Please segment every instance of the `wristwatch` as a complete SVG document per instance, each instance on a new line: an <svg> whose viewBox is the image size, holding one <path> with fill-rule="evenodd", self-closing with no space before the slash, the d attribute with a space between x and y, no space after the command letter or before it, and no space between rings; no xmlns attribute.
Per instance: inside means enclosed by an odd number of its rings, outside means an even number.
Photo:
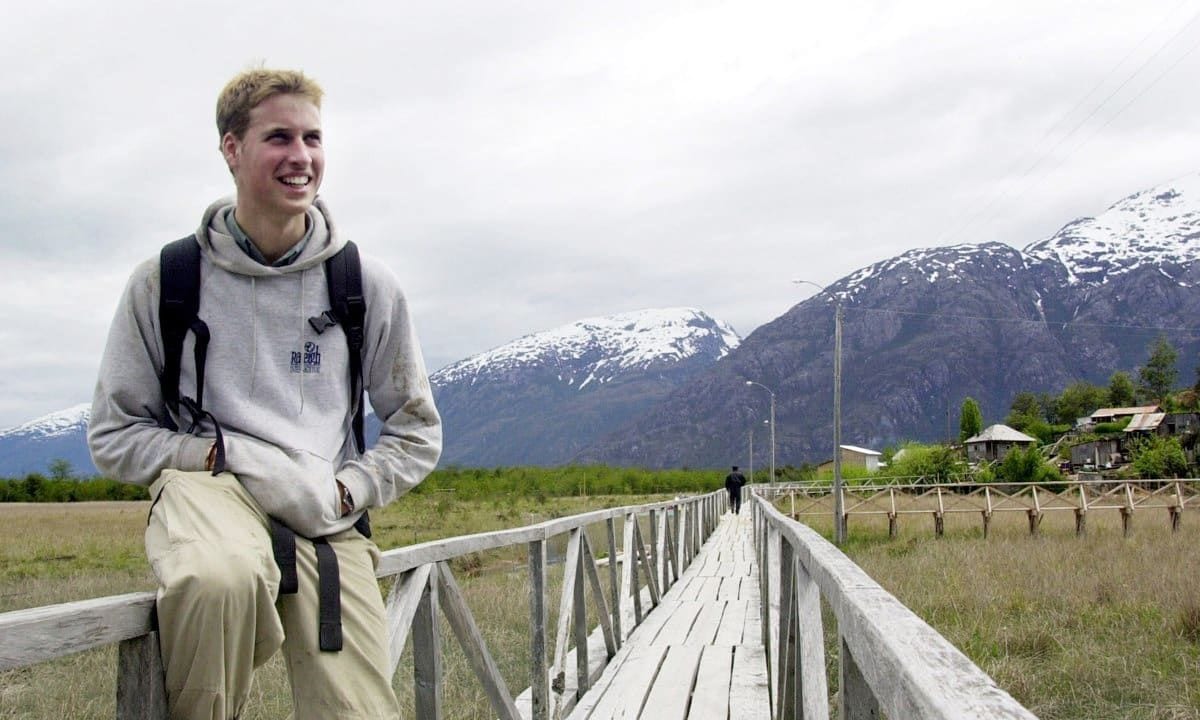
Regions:
<svg viewBox="0 0 1200 720"><path fill-rule="evenodd" d="M340 481L336 481L339 490L342 516L347 515L354 511L355 507L353 498L349 488Z"/></svg>

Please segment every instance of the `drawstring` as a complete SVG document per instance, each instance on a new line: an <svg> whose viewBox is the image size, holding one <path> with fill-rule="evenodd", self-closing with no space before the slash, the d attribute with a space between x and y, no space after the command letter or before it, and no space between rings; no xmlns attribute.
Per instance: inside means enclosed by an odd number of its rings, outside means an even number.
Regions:
<svg viewBox="0 0 1200 720"><path fill-rule="evenodd" d="M258 342L258 324L259 318L257 310L256 276L251 275L252 299L252 310L253 324L251 370L250 368L251 382L249 396L253 397L255 392L257 376L256 369Z"/></svg>
<svg viewBox="0 0 1200 720"><path fill-rule="evenodd" d="M305 403L304 380L306 367L304 363L304 341L306 320L304 316L304 301L305 277L308 271L302 269L300 276L299 317L300 323L298 337L298 343L302 354L299 380L300 400L299 414L303 414Z"/></svg>

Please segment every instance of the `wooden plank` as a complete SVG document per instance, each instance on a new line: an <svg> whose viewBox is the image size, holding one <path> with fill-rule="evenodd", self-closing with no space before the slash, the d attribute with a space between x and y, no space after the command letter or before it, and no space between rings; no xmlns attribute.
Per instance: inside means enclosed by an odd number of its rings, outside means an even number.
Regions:
<svg viewBox="0 0 1200 720"><path fill-rule="evenodd" d="M721 621L727 604L724 600L701 604L701 611L696 618L688 635L683 642L689 646L698 645L710 645L714 643L714 639L721 626Z"/></svg>
<svg viewBox="0 0 1200 720"><path fill-rule="evenodd" d="M644 705L645 700L667 650L665 646L635 645L617 674L593 706L587 706L587 695L569 716L570 720L589 718L596 720L609 720L615 718L638 718Z"/></svg>
<svg viewBox="0 0 1200 720"><path fill-rule="evenodd" d="M0 615L0 671L42 662L66 655L146 635L152 630L150 619L156 594L142 592L9 612Z"/></svg>
<svg viewBox="0 0 1200 720"><path fill-rule="evenodd" d="M158 633L152 632L143 636L121 641L118 650L116 701L116 720L166 720L168 708L164 672L158 641Z"/></svg>
<svg viewBox="0 0 1200 720"><path fill-rule="evenodd" d="M480 682L495 711L502 720L520 720L520 715L501 675L487 648L484 640L449 568L446 563L438 563L439 600L443 611L460 644L465 656Z"/></svg>
<svg viewBox="0 0 1200 720"><path fill-rule="evenodd" d="M694 686L701 657L702 647L677 645L669 648L668 652L659 669L646 701L642 717L665 720L686 720L692 690Z"/></svg>
<svg viewBox="0 0 1200 720"><path fill-rule="evenodd" d="M641 534L640 526L635 523L634 529L636 553L647 576L647 586L650 590L652 605L658 605L661 601L661 595L659 591L655 568L646 554Z"/></svg>
<svg viewBox="0 0 1200 720"><path fill-rule="evenodd" d="M389 640L390 675L395 675L417 608L425 588L428 584L433 565L424 565L401 575L390 591L385 610L385 617Z"/></svg>
<svg viewBox="0 0 1200 720"><path fill-rule="evenodd" d="M617 650L617 644L612 623L612 618L609 613L609 607L602 588L595 562L586 534L582 534L581 547L583 555L582 562L592 589L602 632L606 642L606 653L608 658L613 657Z"/></svg>
<svg viewBox="0 0 1200 720"><path fill-rule="evenodd" d="M704 648L697 674L687 720L729 720L730 687L733 656L733 648L729 646L710 646Z"/></svg>
<svg viewBox="0 0 1200 720"><path fill-rule="evenodd" d="M729 709L730 717L739 720L770 720L771 714L765 653L761 647L751 646L735 646L734 652L730 688Z"/></svg>
<svg viewBox="0 0 1200 720"><path fill-rule="evenodd" d="M586 692L590 685L587 639L588 635L584 577L585 573L582 567L578 567L574 577L573 604L574 641L576 661L577 695L581 695ZM585 557L583 549L586 545L586 532L581 529L571 532L580 539L576 551L579 556L578 561L580 565L585 564Z"/></svg>
<svg viewBox="0 0 1200 720"><path fill-rule="evenodd" d="M619 648L624 638L621 622L620 592L621 588L618 576L617 565L618 553L615 534L615 518L607 518L606 523L606 534L608 546L608 562L611 598L610 607L612 615L612 626L616 644Z"/></svg>
<svg viewBox="0 0 1200 720"><path fill-rule="evenodd" d="M442 697L442 655L437 613L439 583L435 580L424 584L413 620L413 649L415 706L417 716L431 720L441 720L443 716Z"/></svg>
<svg viewBox="0 0 1200 720"><path fill-rule="evenodd" d="M727 601L725 607L718 630L713 641L713 645L726 646L740 645L745 641L760 644L759 637L745 637L745 626L748 616L757 617L758 607L754 608L748 612L748 604L743 601Z"/></svg>
<svg viewBox="0 0 1200 720"><path fill-rule="evenodd" d="M684 601L679 603L671 614L671 618L666 623L658 634L653 640L654 644L676 645L684 643L692 627L704 604L700 602L690 601Z"/></svg>

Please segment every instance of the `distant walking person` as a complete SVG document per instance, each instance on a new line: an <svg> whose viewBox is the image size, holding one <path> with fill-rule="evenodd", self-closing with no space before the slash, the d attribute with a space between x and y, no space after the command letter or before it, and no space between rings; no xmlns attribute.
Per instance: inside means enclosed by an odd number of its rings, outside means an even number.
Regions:
<svg viewBox="0 0 1200 720"><path fill-rule="evenodd" d="M725 479L725 487L729 495L729 499L731 511L736 514L740 514L741 498L741 494L742 488L747 482L744 476L738 471L738 466L734 465L731 472Z"/></svg>

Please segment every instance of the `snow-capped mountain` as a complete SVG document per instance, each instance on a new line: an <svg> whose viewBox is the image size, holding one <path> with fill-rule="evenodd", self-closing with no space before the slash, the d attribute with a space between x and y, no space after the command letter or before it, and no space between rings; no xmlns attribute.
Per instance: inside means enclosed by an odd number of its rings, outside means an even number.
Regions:
<svg viewBox="0 0 1200 720"><path fill-rule="evenodd" d="M1200 175L1193 175L1129 196L1096 217L1075 220L1050 237L1020 249L999 243L915 249L854 272L750 334L729 357L689 382L633 423L579 453L580 460L651 466L721 466L746 457L746 432L764 417L765 400L750 393L743 383L749 378L772 388L776 396L777 465L824 461L831 457L834 306L843 308L843 443L876 448L905 439L934 440L954 436L960 404L967 395L978 400L989 423L1003 420L1017 391L1058 392L1079 379L1105 385L1114 371L1136 371L1160 332L1177 347L1180 386L1192 384L1200 337L1195 331L1200 313ZM769 451L762 435L755 446L759 468Z"/></svg>
<svg viewBox="0 0 1200 720"><path fill-rule="evenodd" d="M430 377L444 424L444 462L470 465L555 464L566 462L580 448L619 427L691 377L727 355L740 341L732 328L691 307L640 311L587 319L528 336L441 369Z"/></svg>
<svg viewBox="0 0 1200 720"><path fill-rule="evenodd" d="M1025 253L1036 260L1059 262L1066 271L1069 284L1100 285L1112 277L1132 272L1149 265L1169 274L1200 259L1200 174L1185 177L1132 195L1116 203L1101 215L1093 218L1082 218L1068 224L1050 238L1032 244L1025 248Z"/></svg>
<svg viewBox="0 0 1200 720"><path fill-rule="evenodd" d="M528 335L505 345L452 364L431 375L431 382L438 387L460 382L478 382L482 377L502 375L523 369L555 368L560 381L581 391L592 383L605 384L630 371L643 370L656 365L677 363L696 356L718 359L737 346L740 339L731 327L715 320L702 311L690 308L644 310L581 320L547 331Z"/></svg>
<svg viewBox="0 0 1200 720"><path fill-rule="evenodd" d="M26 423L0 431L0 477L17 477L36 472L46 474L51 462L58 459L67 460L78 475L94 475L96 471L86 447L86 429L90 414L90 404L81 404L40 417Z"/></svg>

